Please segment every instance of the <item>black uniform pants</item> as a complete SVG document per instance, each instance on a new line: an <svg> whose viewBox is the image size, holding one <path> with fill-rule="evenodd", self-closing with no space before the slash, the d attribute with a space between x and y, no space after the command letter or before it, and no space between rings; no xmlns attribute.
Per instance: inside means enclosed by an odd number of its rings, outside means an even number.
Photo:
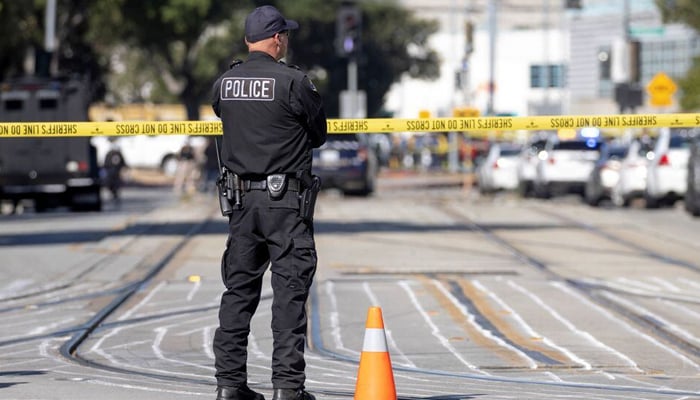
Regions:
<svg viewBox="0 0 700 400"><path fill-rule="evenodd" d="M305 381L305 367L304 354L307 320L305 305L316 268L317 260L312 226L304 222L299 214L298 192L289 191L279 200L272 201L265 190L253 190L243 193L243 209L234 211L229 220L229 235L221 266L222 276L226 289L222 296L219 312L219 326L215 333L213 345L215 357L216 377L218 385L235 387L247 383L247 347L251 319L259 304L263 277L266 270L270 265L273 295L271 324L274 348L272 356L272 383L274 388L293 389L302 388Z"/></svg>

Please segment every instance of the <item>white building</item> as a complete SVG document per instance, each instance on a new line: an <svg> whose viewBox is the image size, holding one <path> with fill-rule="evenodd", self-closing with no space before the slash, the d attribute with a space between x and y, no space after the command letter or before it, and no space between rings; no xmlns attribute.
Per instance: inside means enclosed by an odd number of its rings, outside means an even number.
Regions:
<svg viewBox="0 0 700 400"><path fill-rule="evenodd" d="M693 32L678 25L663 25L653 0L582 0L583 8L579 10L563 10L563 0L399 0L403 5L422 17L440 21L440 30L431 38L430 45L442 56L441 77L434 82L405 78L394 86L388 96L386 108L400 118L415 118L422 111L428 111L433 116L451 116L455 107L475 107L484 115L489 109L494 112L520 115L593 114L615 113L619 111L613 95L616 83L627 78L618 44L625 41L625 22L633 39L641 42L640 61L641 70L639 84L644 88L657 72L665 72L673 78L681 77L689 67L693 56L700 53L700 43ZM473 23L473 52L466 52L466 21ZM636 112L656 111L645 102ZM491 38L495 38L493 62L491 62ZM494 81L493 94L489 94L489 80ZM489 13L489 5L495 5L495 13ZM491 24L489 16L495 16L495 24ZM671 111L675 106L663 111Z"/></svg>

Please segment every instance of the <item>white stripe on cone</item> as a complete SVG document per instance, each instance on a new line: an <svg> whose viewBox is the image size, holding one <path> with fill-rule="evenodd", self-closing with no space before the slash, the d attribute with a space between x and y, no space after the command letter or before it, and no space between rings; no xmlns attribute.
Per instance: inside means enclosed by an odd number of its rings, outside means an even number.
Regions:
<svg viewBox="0 0 700 400"><path fill-rule="evenodd" d="M388 351L384 329L372 328L366 328L363 345L363 351L370 352L386 352Z"/></svg>

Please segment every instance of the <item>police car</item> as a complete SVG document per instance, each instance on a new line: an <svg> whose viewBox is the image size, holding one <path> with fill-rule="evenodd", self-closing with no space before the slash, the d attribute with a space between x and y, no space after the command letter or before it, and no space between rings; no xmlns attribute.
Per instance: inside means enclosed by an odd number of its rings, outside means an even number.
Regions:
<svg viewBox="0 0 700 400"><path fill-rule="evenodd" d="M534 190L537 197L548 198L552 196L572 193L583 195L586 183L599 157L602 142L600 132L597 128L584 128L570 135L554 134L549 136L543 150L539 152L534 183Z"/></svg>
<svg viewBox="0 0 700 400"><path fill-rule="evenodd" d="M322 183L322 189L338 189L347 195L367 196L374 193L378 171L378 163L376 154L371 148L367 135L353 134L329 134L325 144L313 151L313 173L321 177Z"/></svg>
<svg viewBox="0 0 700 400"><path fill-rule="evenodd" d="M647 209L673 205L675 201L684 197L687 189L687 166L690 153L690 143L693 130L685 128L661 128L653 152L653 157L649 162L647 168L647 182L644 194Z"/></svg>

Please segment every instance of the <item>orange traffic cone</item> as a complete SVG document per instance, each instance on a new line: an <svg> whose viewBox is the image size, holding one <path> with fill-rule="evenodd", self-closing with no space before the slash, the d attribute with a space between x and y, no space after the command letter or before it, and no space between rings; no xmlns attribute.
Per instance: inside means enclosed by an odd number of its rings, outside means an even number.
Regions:
<svg viewBox="0 0 700 400"><path fill-rule="evenodd" d="M370 307L368 312L365 335L358 373L354 400L396 400L397 398L392 368L385 335L381 307Z"/></svg>

